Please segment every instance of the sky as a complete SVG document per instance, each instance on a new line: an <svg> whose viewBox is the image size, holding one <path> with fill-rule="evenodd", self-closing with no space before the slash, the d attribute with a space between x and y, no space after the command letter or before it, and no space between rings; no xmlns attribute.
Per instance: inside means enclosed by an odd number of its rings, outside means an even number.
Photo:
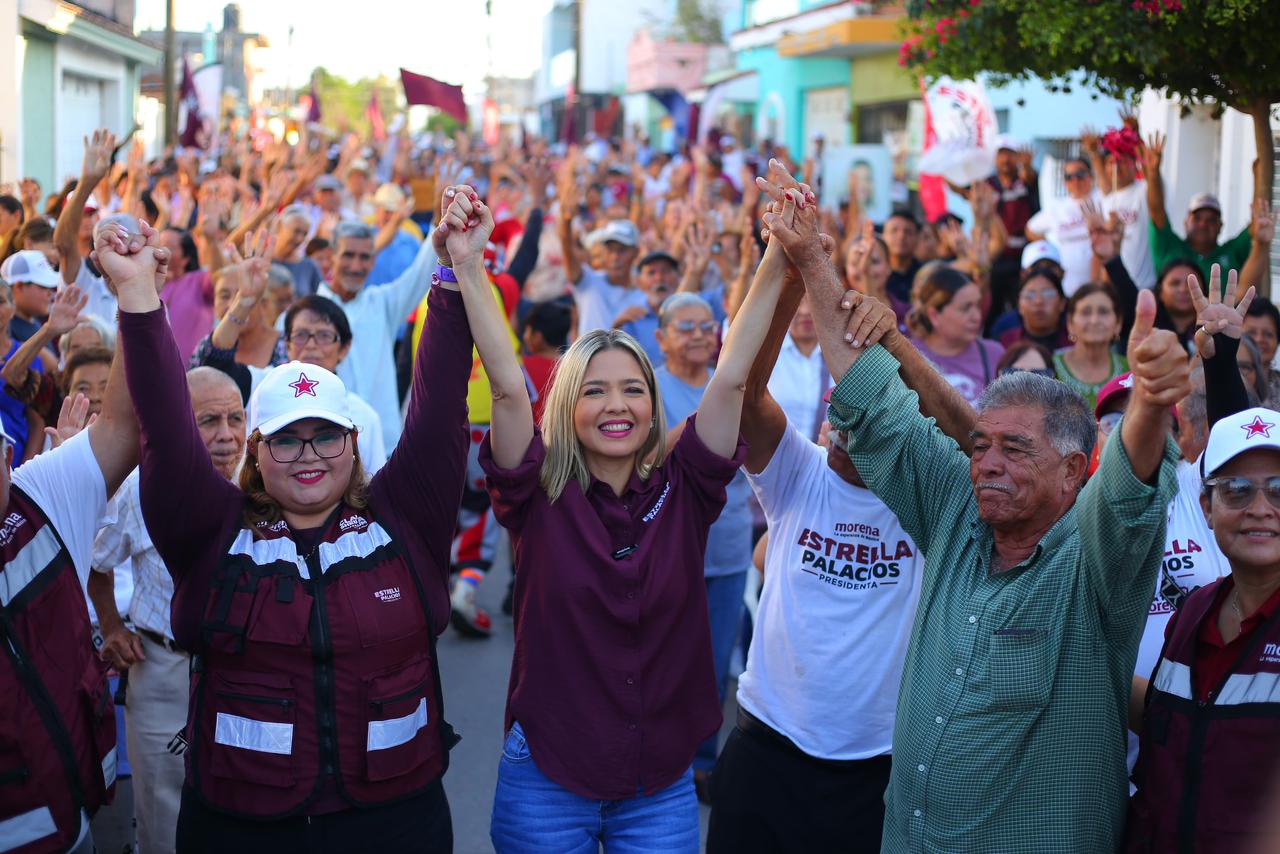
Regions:
<svg viewBox="0 0 1280 854"><path fill-rule="evenodd" d="M529 77L540 62L542 19L552 0L492 0L493 26L486 23L484 0L347 0L240 0L242 30L264 34L271 42L270 66L262 77L265 86L302 85L311 69L319 65L350 80L384 74L396 78L400 67L463 86L466 94L481 94L483 80L490 71L497 76ZM220 30L225 0L174 0L177 30L203 31L207 23ZM136 0L136 29L164 29L165 0ZM290 49L289 28L292 24L293 36ZM492 51L485 41L489 32Z"/></svg>

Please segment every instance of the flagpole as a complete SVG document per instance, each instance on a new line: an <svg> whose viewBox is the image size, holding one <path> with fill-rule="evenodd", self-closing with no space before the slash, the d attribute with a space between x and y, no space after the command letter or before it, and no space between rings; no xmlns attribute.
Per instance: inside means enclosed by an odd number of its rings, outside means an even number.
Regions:
<svg viewBox="0 0 1280 854"><path fill-rule="evenodd" d="M165 47L164 60L164 91L165 113L164 141L166 146L174 145L176 139L177 109L174 81L176 54L176 43L174 17L174 0L166 0L166 19L164 43Z"/></svg>

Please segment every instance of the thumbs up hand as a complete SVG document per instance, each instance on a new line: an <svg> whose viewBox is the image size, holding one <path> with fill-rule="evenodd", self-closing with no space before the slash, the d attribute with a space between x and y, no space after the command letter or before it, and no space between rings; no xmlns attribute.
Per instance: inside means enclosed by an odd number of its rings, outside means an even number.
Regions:
<svg viewBox="0 0 1280 854"><path fill-rule="evenodd" d="M1135 406L1151 410L1165 410L1181 401L1191 390L1188 354L1173 331L1154 328L1156 309L1154 294L1149 290L1142 290L1139 294L1134 321L1128 344L1128 360L1134 377L1133 394L1129 406L1130 413L1135 414Z"/></svg>

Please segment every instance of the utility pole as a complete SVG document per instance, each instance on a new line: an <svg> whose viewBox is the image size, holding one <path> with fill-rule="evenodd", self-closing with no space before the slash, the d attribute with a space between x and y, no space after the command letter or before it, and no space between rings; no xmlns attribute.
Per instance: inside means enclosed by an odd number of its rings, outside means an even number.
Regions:
<svg viewBox="0 0 1280 854"><path fill-rule="evenodd" d="M585 0L573 0L573 33L574 55L573 96L572 104L566 106L575 112L574 127L580 127L576 120L577 115L586 116L586 110L579 110L579 106L582 102L582 7ZM581 135L585 128L578 131Z"/></svg>
<svg viewBox="0 0 1280 854"><path fill-rule="evenodd" d="M165 112L164 139L166 146L174 145L177 135L177 108L174 78L176 63L176 40L174 22L174 0L166 0L165 46L164 65L164 90Z"/></svg>

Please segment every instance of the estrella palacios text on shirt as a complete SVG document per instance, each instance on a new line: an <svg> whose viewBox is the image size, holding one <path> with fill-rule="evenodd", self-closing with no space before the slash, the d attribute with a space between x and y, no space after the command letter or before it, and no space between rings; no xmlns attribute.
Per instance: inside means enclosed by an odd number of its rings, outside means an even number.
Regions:
<svg viewBox="0 0 1280 854"><path fill-rule="evenodd" d="M881 586L896 585L901 574L901 560L915 556L911 543L904 539L891 544L880 539L879 530L871 526L854 523L837 523L834 536L825 536L815 529L804 528L795 544L803 549L800 569L834 586L846 589L874 589ZM851 537L861 538L861 542L844 541Z"/></svg>

